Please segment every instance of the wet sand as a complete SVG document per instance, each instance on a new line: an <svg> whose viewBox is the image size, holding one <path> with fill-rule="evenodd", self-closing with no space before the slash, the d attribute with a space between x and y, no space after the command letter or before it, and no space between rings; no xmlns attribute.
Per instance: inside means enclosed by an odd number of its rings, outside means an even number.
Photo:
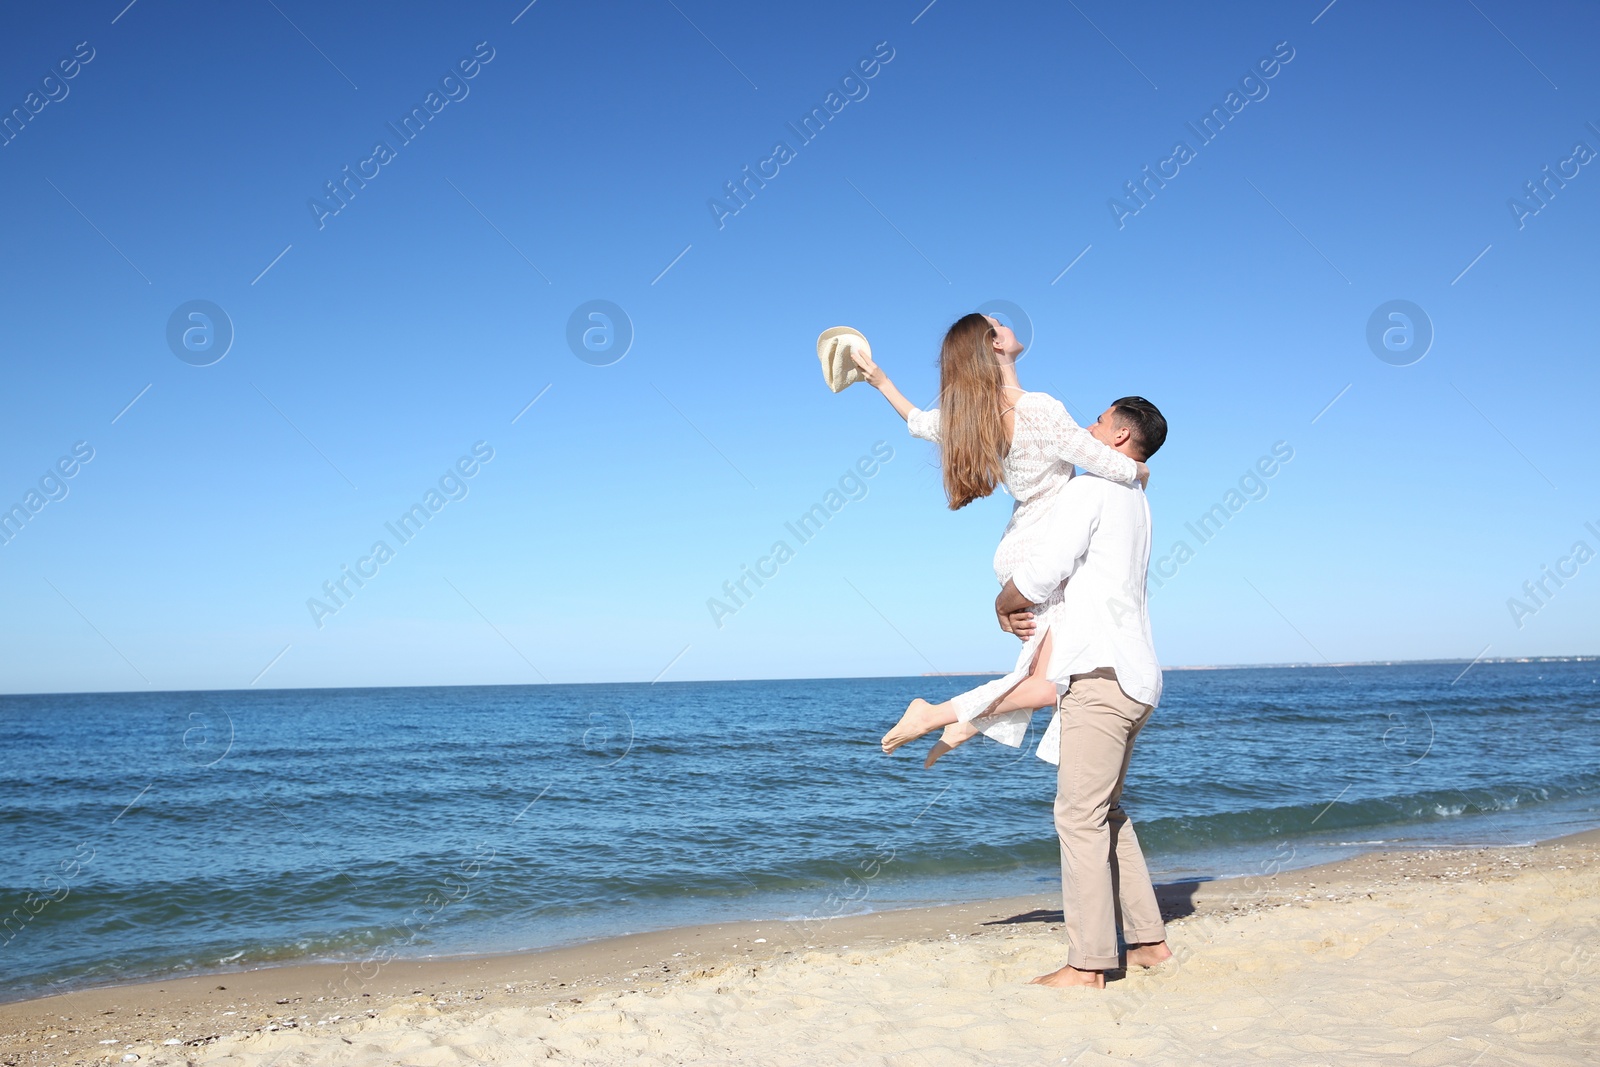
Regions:
<svg viewBox="0 0 1600 1067"><path fill-rule="evenodd" d="M804 922L739 922L666 930L548 951L471 958L288 966L89 990L0 1006L0 1065L122 1062L270 1066L509 1063L548 1059L577 1064L968 1064L1109 1063L1135 1057L1158 1063L1594 1063L1600 1051L1600 830L1533 846L1376 853L1312 868L1160 888L1175 959L1152 971L1115 972L1105 992L1050 990L1026 982L1065 963L1058 896L1042 895Z"/></svg>

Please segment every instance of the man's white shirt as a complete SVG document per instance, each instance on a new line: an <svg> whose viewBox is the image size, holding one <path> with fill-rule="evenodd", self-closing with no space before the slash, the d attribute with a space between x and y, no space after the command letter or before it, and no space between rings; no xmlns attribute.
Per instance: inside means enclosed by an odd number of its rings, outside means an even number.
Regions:
<svg viewBox="0 0 1600 1067"><path fill-rule="evenodd" d="M1052 655L1046 672L1062 692L1068 688L1071 676L1106 667L1114 668L1120 687L1132 699L1153 706L1159 703L1163 678L1152 642L1147 606L1146 584L1151 545L1151 520L1147 498L1139 485L1126 486L1086 473L1068 481L1053 504L1047 533L1039 540L1039 548L1014 571L1011 579L1020 593L1033 603L1043 602L1062 582L1066 582L1059 623L1053 627ZM1041 747L1041 755L1059 729L1054 721Z"/></svg>

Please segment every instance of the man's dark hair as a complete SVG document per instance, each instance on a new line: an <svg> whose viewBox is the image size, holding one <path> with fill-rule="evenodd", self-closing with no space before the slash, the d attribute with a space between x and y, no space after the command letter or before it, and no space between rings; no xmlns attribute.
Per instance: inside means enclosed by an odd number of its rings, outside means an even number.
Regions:
<svg viewBox="0 0 1600 1067"><path fill-rule="evenodd" d="M1142 453L1145 460L1151 457L1163 444L1167 435L1167 421L1158 409L1148 400L1137 396L1130 396L1115 400L1111 406L1118 423L1130 430L1134 445Z"/></svg>

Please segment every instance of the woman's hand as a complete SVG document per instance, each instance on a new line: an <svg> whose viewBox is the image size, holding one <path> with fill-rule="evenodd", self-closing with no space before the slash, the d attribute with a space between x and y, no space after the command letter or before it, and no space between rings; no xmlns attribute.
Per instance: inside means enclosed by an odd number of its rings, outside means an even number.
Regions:
<svg viewBox="0 0 1600 1067"><path fill-rule="evenodd" d="M864 380L873 387L881 390L888 381L887 375L869 356L861 352L854 346L847 345L846 350L864 376Z"/></svg>
<svg viewBox="0 0 1600 1067"><path fill-rule="evenodd" d="M1147 489L1150 477L1150 471L1147 465L1142 461L1136 461L1137 479L1142 489Z"/></svg>
<svg viewBox="0 0 1600 1067"><path fill-rule="evenodd" d="M885 373L871 358L870 354L860 351L854 345L847 345L846 350L867 383L879 391L901 418L909 420L911 412L917 409L899 391Z"/></svg>

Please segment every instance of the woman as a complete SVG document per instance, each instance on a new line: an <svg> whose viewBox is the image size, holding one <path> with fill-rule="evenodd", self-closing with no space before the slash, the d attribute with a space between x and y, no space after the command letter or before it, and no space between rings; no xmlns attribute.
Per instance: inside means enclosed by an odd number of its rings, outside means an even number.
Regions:
<svg viewBox="0 0 1600 1067"><path fill-rule="evenodd" d="M1058 491L1076 474L1075 465L1122 484L1148 481L1148 468L1095 439L1072 419L1060 402L1047 394L1022 391L1015 373L1014 361L1023 349L1012 330L991 317L972 312L955 322L946 333L939 353L941 409L923 411L910 404L869 356L850 351L869 384L878 389L907 423L912 435L940 444L944 487L952 511L991 494L1002 481L1016 504L993 560L996 578L1003 586L1045 528L1044 521ZM1056 686L1046 675L1051 645L1050 629L1062 600L1059 591L1035 610L1036 631L1025 642L1013 672L937 705L916 698L881 742L885 754L942 726L946 730L925 761L925 768L980 731L1014 748L1022 743L1032 711L1056 702ZM1055 753L1039 753L1054 763Z"/></svg>

